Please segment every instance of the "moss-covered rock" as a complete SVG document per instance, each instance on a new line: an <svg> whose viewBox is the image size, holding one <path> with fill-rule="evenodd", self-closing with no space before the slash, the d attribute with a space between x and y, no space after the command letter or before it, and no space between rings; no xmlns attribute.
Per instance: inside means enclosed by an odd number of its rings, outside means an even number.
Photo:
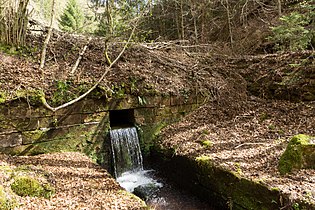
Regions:
<svg viewBox="0 0 315 210"><path fill-rule="evenodd" d="M20 196L24 196L39 197L50 198L55 192L54 188L52 187L48 184L42 184L37 180L34 178L27 176L17 176L19 177L15 177L14 181L11 185L11 189L18 195Z"/></svg>
<svg viewBox="0 0 315 210"><path fill-rule="evenodd" d="M278 169L281 174L285 174L290 172L294 169L309 168L315 168L315 137L307 136L309 135L300 134L295 136L290 140L290 141L285 151L282 155L279 161Z"/></svg>
<svg viewBox="0 0 315 210"><path fill-rule="evenodd" d="M148 209L148 210L150 209L146 204L145 202L135 195L125 190L119 190L118 193L119 195L126 196L127 199L129 197L130 200L134 200L140 202L140 205L143 207L140 209Z"/></svg>

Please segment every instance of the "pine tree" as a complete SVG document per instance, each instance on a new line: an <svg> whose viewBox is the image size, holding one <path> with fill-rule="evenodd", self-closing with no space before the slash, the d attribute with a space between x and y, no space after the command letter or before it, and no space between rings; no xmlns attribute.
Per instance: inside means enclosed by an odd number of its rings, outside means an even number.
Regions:
<svg viewBox="0 0 315 210"><path fill-rule="evenodd" d="M62 30L70 32L82 32L83 29L84 19L83 11L80 8L76 1L77 0L69 0L67 4L67 6L64 11L60 18L59 22L59 26Z"/></svg>

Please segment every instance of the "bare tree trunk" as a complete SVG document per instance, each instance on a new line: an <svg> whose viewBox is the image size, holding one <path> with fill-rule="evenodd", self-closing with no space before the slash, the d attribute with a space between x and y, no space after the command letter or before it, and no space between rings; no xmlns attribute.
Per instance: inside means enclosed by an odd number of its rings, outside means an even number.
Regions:
<svg viewBox="0 0 315 210"><path fill-rule="evenodd" d="M175 18L176 24L177 34L177 38L180 39L181 39L181 27L179 21L180 23L180 17L179 17L180 15L178 11L179 11L178 5L179 4L175 3L175 12L176 10Z"/></svg>
<svg viewBox="0 0 315 210"><path fill-rule="evenodd" d="M180 8L181 22L181 37L183 41L185 38L185 34L184 21L184 17L183 4L183 0L180 0Z"/></svg>
<svg viewBox="0 0 315 210"><path fill-rule="evenodd" d="M279 18L282 14L282 5L281 0L278 0L278 12Z"/></svg>
<svg viewBox="0 0 315 210"><path fill-rule="evenodd" d="M27 8L29 0L17 0L19 1L11 0L1 0L0 3L0 41L8 45L17 46L17 47L25 45L26 31L27 30L28 18L30 14Z"/></svg>
<svg viewBox="0 0 315 210"><path fill-rule="evenodd" d="M198 11L197 11L196 7L192 1L190 0L190 12L192 16L193 20L194 32L195 38L195 42L198 43L198 32L197 19L197 15Z"/></svg>
<svg viewBox="0 0 315 210"><path fill-rule="evenodd" d="M106 15L107 23L109 27L109 33L111 37L113 34L113 30L114 26L113 23L112 10L113 4L111 0L107 0L106 3Z"/></svg>
<svg viewBox="0 0 315 210"><path fill-rule="evenodd" d="M45 40L44 43L41 55L40 65L40 69L44 69L43 68L45 64L46 53L48 45L52 32L52 26L54 21L55 11L55 0L52 1L51 16L50 23L47 35Z"/></svg>
<svg viewBox="0 0 315 210"><path fill-rule="evenodd" d="M227 0L225 0L225 4L227 5L222 4L224 3L221 4L225 7L227 15L228 27L230 40L231 48L233 49L234 42L233 38L232 27L230 8L229 1Z"/></svg>

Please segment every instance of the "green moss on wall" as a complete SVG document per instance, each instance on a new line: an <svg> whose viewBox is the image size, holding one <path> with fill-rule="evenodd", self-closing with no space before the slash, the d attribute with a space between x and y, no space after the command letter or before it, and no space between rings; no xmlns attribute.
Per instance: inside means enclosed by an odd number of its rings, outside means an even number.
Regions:
<svg viewBox="0 0 315 210"><path fill-rule="evenodd" d="M184 156L169 156L169 151L165 150L156 151L160 154L161 159L154 161L161 161L159 164L167 171L172 181L174 181L182 186L186 186L190 190L201 198L208 201L219 209L231 209L235 210L254 209L252 210L261 209L278 209L282 207L282 203L280 201L280 194L278 190L274 190L268 189L268 187L260 183L246 179L232 171L226 169L212 161L211 157L206 155L193 158ZM286 202L285 197L282 202ZM177 179L180 175L181 179ZM169 157L166 160L165 157Z"/></svg>
<svg viewBox="0 0 315 210"><path fill-rule="evenodd" d="M73 152L78 151L82 152L82 149L84 145L84 141L73 133L68 133L68 134L53 139L49 139L49 141L34 143L30 145L27 145L25 149L19 154L22 155L34 155L47 153L58 152Z"/></svg>
<svg viewBox="0 0 315 210"><path fill-rule="evenodd" d="M42 184L37 180L34 178L26 176L19 176L21 177L16 177L15 176L14 181L11 185L11 188L16 194L20 196L24 196L39 197L50 198L55 192L54 188L52 187L48 184Z"/></svg>
<svg viewBox="0 0 315 210"><path fill-rule="evenodd" d="M44 96L44 92L41 90L19 90L15 92L15 99L19 99L23 98L27 100L29 104L34 106L38 106L42 104L42 100L40 99Z"/></svg>
<svg viewBox="0 0 315 210"><path fill-rule="evenodd" d="M85 144L84 147L83 152L88 156L96 163L97 163L106 168L108 168L110 164L110 143L108 138L107 138L109 130L109 123L105 120L103 120L107 122L103 122L104 124L98 127L95 132L94 130L86 134Z"/></svg>
<svg viewBox="0 0 315 210"><path fill-rule="evenodd" d="M45 134L46 132L42 130L36 129L38 130L30 131L26 131L21 133L28 139L28 141L32 142L32 143L37 141L42 138Z"/></svg>
<svg viewBox="0 0 315 210"><path fill-rule="evenodd" d="M299 134L299 135L294 136L290 141L285 151L282 155L279 161L278 169L281 174L285 174L291 172L294 168L299 169L304 167L304 161L305 161L303 156L308 154L304 154L306 150L304 148L308 145L313 148L314 148L314 144L312 145L310 144L310 140L312 137L303 134ZM313 153L313 157L309 157L314 159L314 151Z"/></svg>
<svg viewBox="0 0 315 210"><path fill-rule="evenodd" d="M211 158L207 156L200 156L195 159L197 164L194 170L198 174L195 182L199 182L202 187L210 190L213 196L225 200L227 204L227 208L234 209L253 209L251 210L260 209L265 210L274 209L282 208L283 202L287 202L285 197L280 198L280 194L279 189L270 189L262 183L251 180L244 178L238 173L230 171L212 163ZM186 166L186 171L189 170Z"/></svg>
<svg viewBox="0 0 315 210"><path fill-rule="evenodd" d="M154 147L156 142L155 141L162 128L166 126L167 124L163 122L157 122L154 124L148 125L138 126L138 133L140 141L141 149L143 157L144 156L148 156L150 153L151 148Z"/></svg>
<svg viewBox="0 0 315 210"><path fill-rule="evenodd" d="M110 101L96 100L92 98L82 101L77 104L53 113L45 108L41 105L46 101L44 92L40 90L17 91L13 99L18 99L23 98L23 100L12 100L9 106L0 106L0 120L2 117L6 120L0 127L4 131L10 129L16 131L22 138L17 146L0 148L0 152L16 155L34 155L55 152L65 152L74 151L83 152L95 161L103 166L110 167L110 143L107 137L109 126L109 117L108 110L113 110L130 108L134 108L135 123L137 126L140 139L141 148L144 156L149 155L152 146L154 146L156 138L161 129L167 125L179 120L183 116L179 113L187 113L193 109L192 105L182 106L176 104L177 102L170 106L170 97L145 95L145 101L143 95L140 94L141 101L136 95L131 95L125 92L126 88L125 84L120 84L115 88L115 92ZM67 94L69 100L72 96L67 93L74 90L68 82L60 81L56 81L56 88L60 91L57 95L51 96L50 101L54 100L56 104L62 103ZM204 144L210 145L209 141ZM10 116L5 115L10 112Z"/></svg>

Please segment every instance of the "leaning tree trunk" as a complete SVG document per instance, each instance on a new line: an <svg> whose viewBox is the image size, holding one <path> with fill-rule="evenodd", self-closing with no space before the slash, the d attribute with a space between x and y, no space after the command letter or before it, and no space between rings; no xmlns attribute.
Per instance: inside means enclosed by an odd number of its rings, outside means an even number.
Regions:
<svg viewBox="0 0 315 210"><path fill-rule="evenodd" d="M55 11L55 0L52 1L51 16L50 23L47 35L45 40L44 43L42 50L40 64L40 69L43 69L44 65L45 65L46 53L48 45L52 32L52 26L54 21Z"/></svg>

